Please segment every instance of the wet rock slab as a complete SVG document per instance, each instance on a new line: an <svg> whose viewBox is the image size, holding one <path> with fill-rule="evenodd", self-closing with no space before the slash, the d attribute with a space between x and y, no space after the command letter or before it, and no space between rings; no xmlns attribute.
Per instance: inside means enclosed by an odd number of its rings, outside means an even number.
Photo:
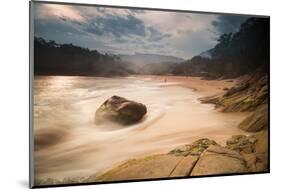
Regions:
<svg viewBox="0 0 281 189"><path fill-rule="evenodd" d="M242 173L247 171L246 163L245 162L243 156L242 156L237 152L228 149L223 147L213 145L208 148L200 157L200 158L196 164L190 176L210 175L225 174L238 173Z"/></svg>

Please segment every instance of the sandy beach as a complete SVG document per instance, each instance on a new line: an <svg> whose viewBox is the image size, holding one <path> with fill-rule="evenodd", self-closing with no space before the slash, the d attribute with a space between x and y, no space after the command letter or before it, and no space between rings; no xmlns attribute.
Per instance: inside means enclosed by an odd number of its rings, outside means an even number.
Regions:
<svg viewBox="0 0 281 189"><path fill-rule="evenodd" d="M237 83L239 79L238 78L234 79L218 80L205 80L200 78L202 77L196 77L176 76L159 76L154 75L140 76L136 76L138 75L134 76L141 79L146 79L146 78L154 80L152 81L165 82L172 82L179 86L186 87L194 90L204 96L209 96L217 94L224 92L225 87L226 88L230 89L232 87Z"/></svg>
<svg viewBox="0 0 281 189"><path fill-rule="evenodd" d="M35 180L40 181L50 179L59 180L75 178L75 179L91 177L98 175L118 164L131 158L136 158L159 153L166 153L178 146L192 142L200 138L209 138L215 140L219 143L224 143L226 139L235 134L246 134L245 132L237 128L238 123L248 115L244 113L222 113L214 109L214 105L206 104L201 104L198 98L223 92L223 88L233 86L236 81L223 80L209 81L194 77L154 76L133 76L122 78L108 78L51 76L53 77L35 77L35 112L34 116L36 141L39 145L35 152L35 168L36 176ZM94 114L97 108L108 98L113 95L119 95L145 104L148 109L147 115L140 123L127 127L120 126L115 124L98 126L94 124ZM54 143L48 144L45 139L53 139Z"/></svg>

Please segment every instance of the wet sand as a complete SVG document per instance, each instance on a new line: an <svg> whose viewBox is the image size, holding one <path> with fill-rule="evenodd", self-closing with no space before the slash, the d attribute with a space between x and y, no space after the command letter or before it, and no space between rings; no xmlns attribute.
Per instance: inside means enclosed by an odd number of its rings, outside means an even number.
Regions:
<svg viewBox="0 0 281 189"><path fill-rule="evenodd" d="M36 148L35 155L35 180L42 180L50 179L61 180L68 178L74 179L85 178L99 174L117 164L131 158L136 158L159 153L165 153L180 145L186 144L203 137L213 139L222 144L232 135L246 133L237 128L237 124L245 117L246 113L222 113L215 110L213 105L201 104L197 99L204 96L222 92L224 87L229 87L236 82L222 81L206 81L199 78L191 78L150 76L117 78L71 77L54 76L50 77L35 77L35 91L34 124ZM97 108L108 98L113 95L117 95L146 104L148 112L144 119L139 123L129 127L125 127L117 125L94 125L94 114Z"/></svg>
<svg viewBox="0 0 281 189"><path fill-rule="evenodd" d="M239 78L234 79L216 80L204 80L200 78L202 77L196 77L176 76L161 76L151 75L148 75L144 76L135 76L138 78L149 78L153 80L153 81L164 82L173 82L177 83L178 86L186 87L192 89L205 96L209 96L224 92L225 87L226 88L230 89L232 87L238 82Z"/></svg>

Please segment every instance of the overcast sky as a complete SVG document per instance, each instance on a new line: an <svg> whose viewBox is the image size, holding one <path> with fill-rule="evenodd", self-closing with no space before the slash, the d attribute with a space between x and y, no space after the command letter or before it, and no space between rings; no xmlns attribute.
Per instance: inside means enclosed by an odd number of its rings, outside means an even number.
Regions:
<svg viewBox="0 0 281 189"><path fill-rule="evenodd" d="M237 31L241 23L248 18L244 16L206 14L170 12L135 9L105 8L67 5L49 4L35 4L35 36L44 38L47 40L54 40L59 43L68 43L97 50L104 53L125 54L144 53L159 54L175 56L187 59L211 48L216 44L217 37L223 33Z"/></svg>

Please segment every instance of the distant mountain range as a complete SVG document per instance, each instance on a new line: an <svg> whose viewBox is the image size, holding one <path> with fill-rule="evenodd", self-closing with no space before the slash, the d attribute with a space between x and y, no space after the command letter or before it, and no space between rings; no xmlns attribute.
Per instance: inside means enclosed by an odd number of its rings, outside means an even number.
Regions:
<svg viewBox="0 0 281 189"><path fill-rule="evenodd" d="M140 53L136 53L132 55L119 55L120 59L126 62L137 63L141 63L139 64L145 63L143 64L160 63L180 63L184 61L184 59L177 57L173 56L169 56L156 54L150 54Z"/></svg>

